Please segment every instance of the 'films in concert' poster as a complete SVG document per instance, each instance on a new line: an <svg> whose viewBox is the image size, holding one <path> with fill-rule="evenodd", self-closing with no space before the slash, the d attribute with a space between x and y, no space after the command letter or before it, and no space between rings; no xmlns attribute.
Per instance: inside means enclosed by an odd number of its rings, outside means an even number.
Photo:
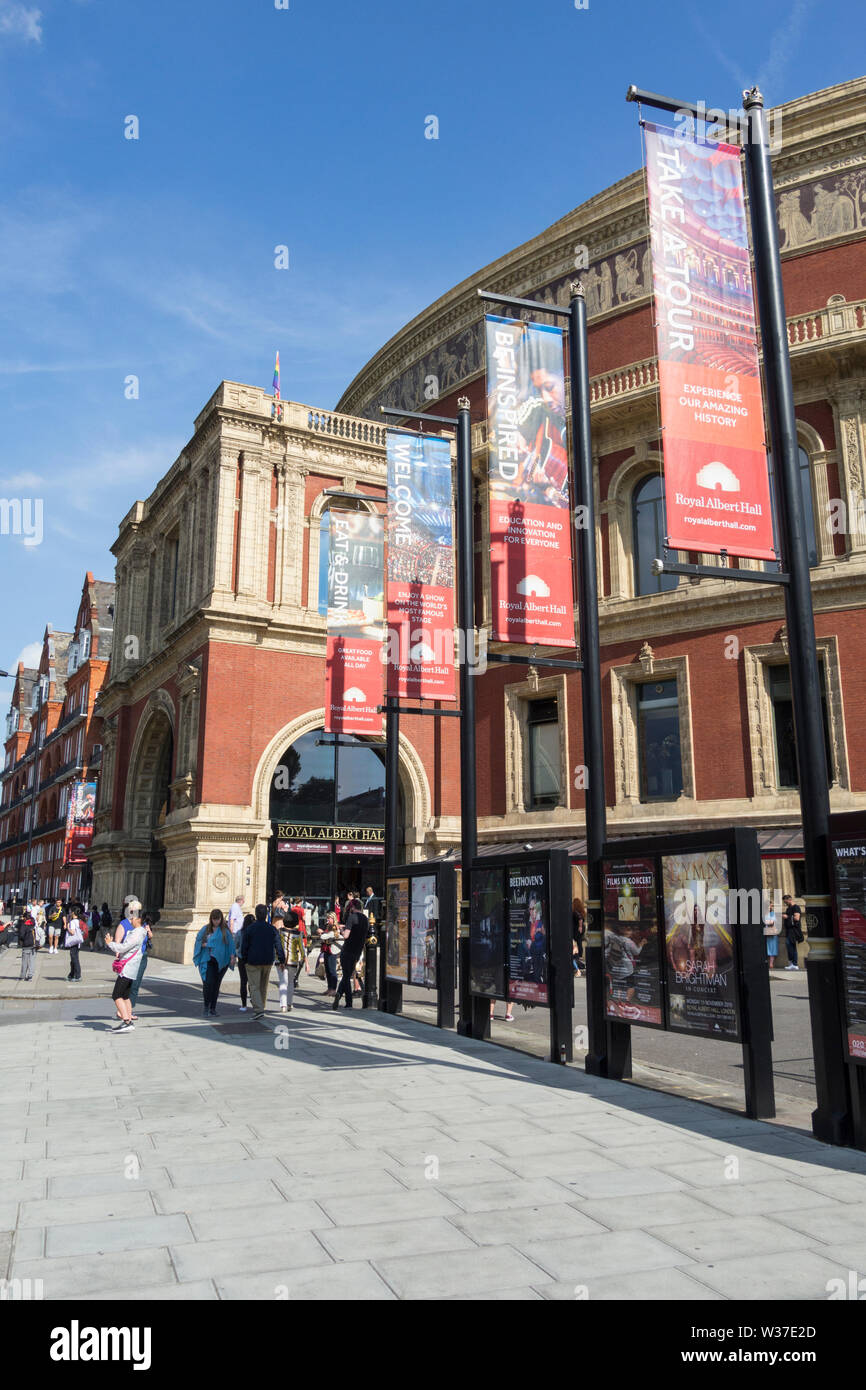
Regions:
<svg viewBox="0 0 866 1390"><path fill-rule="evenodd" d="M665 925L665 965L668 999L668 1027L672 1030L732 1040L740 1038L736 949L734 930L728 919L729 872L725 850L711 851L661 857Z"/></svg>
<svg viewBox="0 0 866 1390"><path fill-rule="evenodd" d="M544 864L523 866L507 871L508 920L509 926L509 968L508 999L541 1004L549 1003L549 924L547 887Z"/></svg>
<svg viewBox="0 0 866 1390"><path fill-rule="evenodd" d="M655 872L653 860L606 861L603 865L604 954L605 974L605 1013L608 1018L657 1026L663 1026L663 1015Z"/></svg>

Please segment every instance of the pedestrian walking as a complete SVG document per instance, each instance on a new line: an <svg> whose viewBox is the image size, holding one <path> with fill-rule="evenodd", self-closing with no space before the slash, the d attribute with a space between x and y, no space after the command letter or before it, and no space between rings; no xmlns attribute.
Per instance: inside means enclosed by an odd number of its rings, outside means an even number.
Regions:
<svg viewBox="0 0 866 1390"><path fill-rule="evenodd" d="M60 947L61 938L66 922L62 900L59 896L46 910L46 926L49 944L49 954L56 954Z"/></svg>
<svg viewBox="0 0 866 1390"><path fill-rule="evenodd" d="M103 947L107 945L109 935L113 928L113 919L107 903L103 902L100 913L100 927L101 929L100 940Z"/></svg>
<svg viewBox="0 0 866 1390"><path fill-rule="evenodd" d="M784 925L786 945L789 961L788 965L783 968L786 970L799 970L798 957L798 945L804 941L804 935L802 929L802 911L791 895L783 895L783 901L785 905L784 916Z"/></svg>
<svg viewBox="0 0 866 1390"><path fill-rule="evenodd" d="M347 1009L352 1007L354 977L358 961L362 953L369 929L369 921L358 896L350 895L346 902L341 928L344 943L341 952L341 962L342 974L332 1006L334 1010L338 1009L341 995L345 994Z"/></svg>
<svg viewBox="0 0 866 1390"><path fill-rule="evenodd" d="M584 901L576 896L573 900L572 916L573 934L573 943L572 956L575 975L579 978L584 972L585 967L584 958L584 944L586 929L586 911Z"/></svg>
<svg viewBox="0 0 866 1390"><path fill-rule="evenodd" d="M244 897L240 894L234 900L229 911L228 922L229 927L234 937L237 937L242 928L245 914L243 912Z"/></svg>
<svg viewBox="0 0 866 1390"><path fill-rule="evenodd" d="M134 1022L137 1017L135 1010L140 989L148 961L148 953L153 941L153 919L151 914L147 913L142 916L141 922L146 934L141 950L137 974L134 978L129 998L131 1007L133 1011L132 1016Z"/></svg>
<svg viewBox="0 0 866 1390"><path fill-rule="evenodd" d="M286 959L286 967L278 970L281 1013L292 1010L294 993L300 972L304 965L306 958L303 930L303 916L299 914L297 907L293 907L286 910L279 936Z"/></svg>
<svg viewBox="0 0 866 1390"><path fill-rule="evenodd" d="M89 915L90 924L89 943L90 952L101 949L102 942L101 933L101 916L99 908L94 904L91 909Z"/></svg>
<svg viewBox="0 0 866 1390"><path fill-rule="evenodd" d="M33 967L37 948L36 927L35 919L29 911L25 910L18 919L17 932L18 943L21 950L20 980L31 980L33 976Z"/></svg>
<svg viewBox="0 0 866 1390"><path fill-rule="evenodd" d="M116 957L112 967L117 976L112 996L116 1008L118 1023L111 1031L116 1034L131 1031L135 1026L129 996L138 971L141 948L147 934L141 922L142 908L140 902L134 899L127 903L125 922L128 926L123 932L119 926L115 940L107 939L106 944Z"/></svg>
<svg viewBox="0 0 866 1390"><path fill-rule="evenodd" d="M246 965L240 954L240 940L243 927L254 924L256 919L254 913L248 913L243 916L241 927L234 935L235 949L239 974L240 990L240 1011L247 1011L248 1005L248 979Z"/></svg>
<svg viewBox="0 0 866 1390"><path fill-rule="evenodd" d="M777 920L775 910L771 907L765 916L763 932L769 968L774 970L778 954L778 938L781 928Z"/></svg>
<svg viewBox="0 0 866 1390"><path fill-rule="evenodd" d="M325 997L335 998L337 989L337 964L340 958L340 948L337 938L338 925L335 913L329 912L326 917L324 930L320 933L320 957L323 967L323 973L327 987Z"/></svg>
<svg viewBox="0 0 866 1390"><path fill-rule="evenodd" d="M203 989L203 1016L215 1017L220 987L227 969L234 968L237 959L234 937L221 910L212 909L208 922L200 931L196 939L193 958L201 976Z"/></svg>
<svg viewBox="0 0 866 1390"><path fill-rule="evenodd" d="M368 885L365 892L365 897L363 903L363 907L368 916L368 920L371 926L375 925L379 921L381 914L381 906L379 898L375 894L372 886Z"/></svg>
<svg viewBox="0 0 866 1390"><path fill-rule="evenodd" d="M268 910L266 904L257 904L253 922L243 925L239 947L240 956L245 962L255 1020L264 1017L267 1001L267 992L270 973L276 959L284 970L288 967L284 950L275 926L268 922Z"/></svg>
<svg viewBox="0 0 866 1390"><path fill-rule="evenodd" d="M70 909L70 916L67 923L65 935L65 944L69 951L70 966L67 978L67 982L81 982L81 970L79 956L80 947L84 944L85 939L82 921L75 905Z"/></svg>

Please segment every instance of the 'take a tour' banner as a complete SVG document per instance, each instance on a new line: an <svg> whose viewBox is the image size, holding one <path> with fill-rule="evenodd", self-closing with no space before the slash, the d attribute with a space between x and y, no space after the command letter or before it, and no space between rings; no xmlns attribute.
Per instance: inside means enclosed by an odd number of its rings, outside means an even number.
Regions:
<svg viewBox="0 0 866 1390"><path fill-rule="evenodd" d="M388 561L387 565L388 695L428 699L455 700L454 657L454 585L452 475L449 440L389 429L387 439L388 493Z"/></svg>
<svg viewBox="0 0 866 1390"><path fill-rule="evenodd" d="M666 515L669 544L674 548L769 560L775 556L749 254L739 149L731 145L691 139L646 122L647 172L663 442Z"/></svg>
<svg viewBox="0 0 866 1390"><path fill-rule="evenodd" d="M329 514L329 546L325 723L327 732L381 734L383 720L376 707L383 704L384 690L382 648L384 633L384 526L381 517L365 512L352 512L331 507Z"/></svg>
<svg viewBox="0 0 866 1390"><path fill-rule="evenodd" d="M486 322L489 461L492 640L573 648L574 626L569 481L562 331L557 328L487 315Z"/></svg>

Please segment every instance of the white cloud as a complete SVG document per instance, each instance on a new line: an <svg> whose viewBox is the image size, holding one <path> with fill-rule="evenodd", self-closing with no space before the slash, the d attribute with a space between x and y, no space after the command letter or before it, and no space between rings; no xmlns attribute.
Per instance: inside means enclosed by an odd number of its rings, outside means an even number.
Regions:
<svg viewBox="0 0 866 1390"><path fill-rule="evenodd" d="M18 663L23 663L25 667L35 668L38 664L42 651L42 640L27 644L21 651L16 659L13 669L16 668Z"/></svg>
<svg viewBox="0 0 866 1390"><path fill-rule="evenodd" d="M7 34L37 43L41 42L42 34L41 22L42 18L41 11L16 2L12 0L0 0L0 34Z"/></svg>

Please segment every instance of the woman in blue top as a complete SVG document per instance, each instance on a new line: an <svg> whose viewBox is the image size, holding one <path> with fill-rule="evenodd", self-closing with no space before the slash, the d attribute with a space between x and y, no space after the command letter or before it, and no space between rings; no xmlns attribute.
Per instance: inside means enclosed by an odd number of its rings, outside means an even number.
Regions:
<svg viewBox="0 0 866 1390"><path fill-rule="evenodd" d="M194 951L194 963L198 967L203 983L203 1016L216 1017L216 1005L223 976L229 967L234 968L236 961L234 937L221 910L215 908L211 913L208 923L202 928L196 939Z"/></svg>

